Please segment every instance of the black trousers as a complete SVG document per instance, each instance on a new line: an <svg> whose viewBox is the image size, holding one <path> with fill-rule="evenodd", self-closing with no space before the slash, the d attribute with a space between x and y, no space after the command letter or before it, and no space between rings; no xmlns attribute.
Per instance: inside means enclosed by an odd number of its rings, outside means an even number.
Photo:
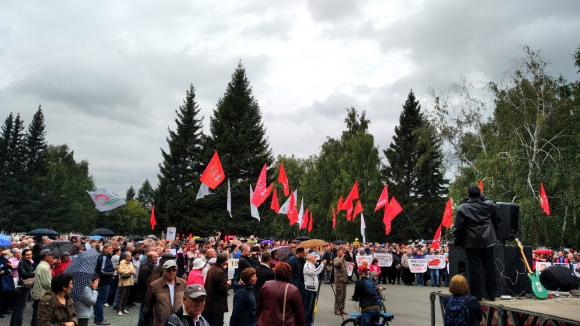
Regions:
<svg viewBox="0 0 580 326"><path fill-rule="evenodd" d="M201 315L208 321L209 325L214 326L223 326L224 324L224 313L211 313L205 312Z"/></svg>
<svg viewBox="0 0 580 326"><path fill-rule="evenodd" d="M492 247L476 249L465 249L467 262L467 277L470 288L471 295L479 299L486 297L495 297L497 292L496 266L494 248L492 245Z"/></svg>
<svg viewBox="0 0 580 326"><path fill-rule="evenodd" d="M23 322L23 315L31 288L19 287L16 290L16 298L13 311L10 322L10 326L21 326Z"/></svg>

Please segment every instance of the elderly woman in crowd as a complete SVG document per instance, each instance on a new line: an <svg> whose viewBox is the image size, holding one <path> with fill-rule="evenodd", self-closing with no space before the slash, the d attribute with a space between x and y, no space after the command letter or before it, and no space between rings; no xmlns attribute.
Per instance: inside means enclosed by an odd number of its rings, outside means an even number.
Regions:
<svg viewBox="0 0 580 326"><path fill-rule="evenodd" d="M244 285L238 287L235 291L233 303L233 309L230 321L230 326L251 326L256 325L256 299L254 290L257 280L256 270L250 267L245 269L241 272L240 278Z"/></svg>
<svg viewBox="0 0 580 326"><path fill-rule="evenodd" d="M70 295L73 285L72 277L67 274L61 274L52 279L51 284L51 292L44 295L39 304L37 319L38 326L49 326L53 325L72 326L76 326L78 323L77 315Z"/></svg>
<svg viewBox="0 0 580 326"><path fill-rule="evenodd" d="M132 253L126 250L123 254L123 259L119 263L117 270L119 277L118 285L119 293L118 315L121 316L130 312L126 310L126 305L129 292L134 283L135 269L132 262Z"/></svg>
<svg viewBox="0 0 580 326"><path fill-rule="evenodd" d="M32 251L27 248L22 251L22 258L18 264L18 287L16 293L16 299L11 319L10 325L13 326L22 325L23 313L26 305L26 301L30 293L34 279L34 268L32 258Z"/></svg>

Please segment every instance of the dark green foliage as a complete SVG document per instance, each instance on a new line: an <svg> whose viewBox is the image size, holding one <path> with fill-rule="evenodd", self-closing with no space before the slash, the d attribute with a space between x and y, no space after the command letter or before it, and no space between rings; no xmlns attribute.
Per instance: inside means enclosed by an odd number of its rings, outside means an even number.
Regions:
<svg viewBox="0 0 580 326"><path fill-rule="evenodd" d="M417 238L421 236L426 239L430 239L438 226L444 208L442 196L444 192L445 183L443 167L443 155L441 151L441 143L435 129L430 125L422 113L421 108L412 91L411 90L405 103L391 143L384 153L388 162L382 171L388 185L390 196L395 196L404 209L404 213L397 217L392 225L392 238L398 241ZM412 227L410 219L420 234Z"/></svg>
<svg viewBox="0 0 580 326"><path fill-rule="evenodd" d="M135 191L132 185L131 185L129 189L127 190L126 195L125 201L128 202L131 200L134 200L136 195Z"/></svg>
<svg viewBox="0 0 580 326"><path fill-rule="evenodd" d="M160 165L159 184L155 199L155 203L158 224L161 229L168 226L201 228L194 205L196 188L199 184L198 180L203 168L202 151L202 121L199 115L200 109L195 100L195 90L192 84L187 91L184 102L177 111L176 130L169 130L168 145L168 151L162 150L163 161Z"/></svg>
<svg viewBox="0 0 580 326"><path fill-rule="evenodd" d="M154 191L151 185L148 180L147 178L143 183L137 194L137 200L143 204L143 205L147 205L147 204L152 202L154 193Z"/></svg>
<svg viewBox="0 0 580 326"><path fill-rule="evenodd" d="M45 137L45 129L44 116L40 105L29 126L26 138L26 154L25 169L29 175L44 175L47 169L46 164L45 157L48 146Z"/></svg>

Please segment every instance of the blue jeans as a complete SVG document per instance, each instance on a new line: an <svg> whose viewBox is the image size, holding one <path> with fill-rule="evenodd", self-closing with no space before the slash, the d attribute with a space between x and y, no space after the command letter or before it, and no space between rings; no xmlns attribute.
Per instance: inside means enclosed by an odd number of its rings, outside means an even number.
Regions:
<svg viewBox="0 0 580 326"><path fill-rule="evenodd" d="M423 273L416 273L415 276L416 276L416 280L417 286L418 286L422 287L424 284L423 277Z"/></svg>
<svg viewBox="0 0 580 326"><path fill-rule="evenodd" d="M380 320L380 312L376 311L372 311L374 312L362 312L361 315L361 326L373 326L377 324Z"/></svg>
<svg viewBox="0 0 580 326"><path fill-rule="evenodd" d="M432 287L438 287L440 286L440 282L439 277L440 273L439 269L429 269L430 273L431 283Z"/></svg>
<svg viewBox="0 0 580 326"><path fill-rule="evenodd" d="M306 317L306 324L307 326L311 326L313 322L313 316L317 292L306 290L305 291L304 302L304 306Z"/></svg>
<svg viewBox="0 0 580 326"><path fill-rule="evenodd" d="M107 285L100 285L98 289L98 292L97 301L93 308L94 312L94 320L95 324L99 323L104 321L104 305L107 300L110 284L105 284Z"/></svg>

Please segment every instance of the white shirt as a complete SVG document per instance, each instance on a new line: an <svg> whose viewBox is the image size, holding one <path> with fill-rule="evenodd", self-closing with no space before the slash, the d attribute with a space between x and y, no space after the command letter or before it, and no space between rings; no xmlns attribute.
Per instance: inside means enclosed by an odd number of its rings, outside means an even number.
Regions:
<svg viewBox="0 0 580 326"><path fill-rule="evenodd" d="M175 284L167 284L169 289L170 295L171 306L175 305L174 304L175 290Z"/></svg>
<svg viewBox="0 0 580 326"><path fill-rule="evenodd" d="M318 276L324 269L324 264L321 264L317 267L313 264L306 260L303 270L304 276L304 281L305 289L309 291L314 291L315 293L318 289L319 283Z"/></svg>

